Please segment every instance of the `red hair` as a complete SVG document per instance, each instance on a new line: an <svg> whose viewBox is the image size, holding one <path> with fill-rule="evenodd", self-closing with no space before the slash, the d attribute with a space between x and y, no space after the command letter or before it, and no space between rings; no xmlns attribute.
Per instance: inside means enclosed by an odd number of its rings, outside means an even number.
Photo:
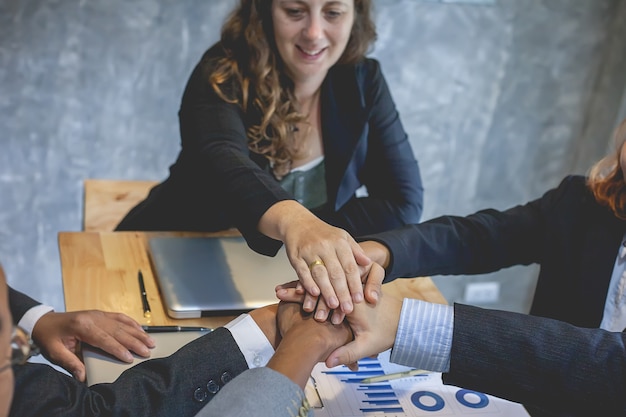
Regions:
<svg viewBox="0 0 626 417"><path fill-rule="evenodd" d="M624 145L626 141L626 119L624 119L616 129L613 136L615 148L614 152L608 155L596 163L590 170L587 182L595 198L599 204L609 207L616 217L626 221L626 180L620 164L620 156Z"/></svg>

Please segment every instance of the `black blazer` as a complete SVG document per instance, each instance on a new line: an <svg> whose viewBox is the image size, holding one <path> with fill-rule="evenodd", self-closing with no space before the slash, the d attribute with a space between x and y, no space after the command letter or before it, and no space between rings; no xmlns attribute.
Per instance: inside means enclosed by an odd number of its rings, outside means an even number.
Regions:
<svg viewBox="0 0 626 417"><path fill-rule="evenodd" d="M239 106L227 103L215 94L208 82L208 75L213 65L211 59L224 54L218 44L207 51L192 73L185 90L179 112L182 149L166 180L152 189L148 197L129 212L116 230L178 230L215 231L237 226L252 248L260 253L274 254L281 245L257 232L258 221L265 211L278 201L292 199L271 174L266 159L248 150L246 130L258 121L260 116L254 112L243 113ZM361 64L346 66L335 66L329 72L322 86L321 95L322 122L328 205L313 212L324 220L355 235L373 233L418 222L422 211L423 190L418 165L377 61L366 58ZM369 197L357 198L354 193L362 184L368 188Z"/></svg>
<svg viewBox="0 0 626 417"><path fill-rule="evenodd" d="M169 357L145 361L127 370L113 383L97 384L90 387L47 365L30 363L13 366L15 378L15 391L10 413L10 417L110 417L114 416L155 417L192 417L213 398L225 384L248 368L244 357L229 331L223 328L219 328L191 342Z"/></svg>
<svg viewBox="0 0 626 417"><path fill-rule="evenodd" d="M169 357L145 361L124 372L114 383L93 385L89 387L73 378L47 365L32 363L13 366L15 381L15 391L10 413L10 417L49 417L162 416L192 417L211 400L227 382L248 368L244 356L227 329L220 328L188 344ZM28 310L40 303L24 294L9 287L9 303L13 320L16 324ZM213 390L207 389L210 382Z"/></svg>

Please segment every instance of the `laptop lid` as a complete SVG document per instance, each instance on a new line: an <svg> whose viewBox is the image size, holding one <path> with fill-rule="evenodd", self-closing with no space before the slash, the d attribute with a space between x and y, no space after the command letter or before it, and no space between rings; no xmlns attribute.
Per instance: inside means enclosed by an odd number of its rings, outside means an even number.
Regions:
<svg viewBox="0 0 626 417"><path fill-rule="evenodd" d="M192 318L215 315L233 315L278 302L274 290L276 285L297 279L297 275L288 260L284 247L273 257L261 255L249 248L244 238L236 235L236 237L153 237L148 240L150 254L155 274L168 315L174 318Z"/></svg>

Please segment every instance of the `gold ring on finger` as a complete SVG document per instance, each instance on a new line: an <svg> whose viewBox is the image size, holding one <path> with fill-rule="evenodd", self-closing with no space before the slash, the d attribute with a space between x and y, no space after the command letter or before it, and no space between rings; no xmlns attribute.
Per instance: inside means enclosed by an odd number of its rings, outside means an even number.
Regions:
<svg viewBox="0 0 626 417"><path fill-rule="evenodd" d="M324 262L320 259L317 259L309 264L309 269L311 270L316 266L318 265L325 266Z"/></svg>

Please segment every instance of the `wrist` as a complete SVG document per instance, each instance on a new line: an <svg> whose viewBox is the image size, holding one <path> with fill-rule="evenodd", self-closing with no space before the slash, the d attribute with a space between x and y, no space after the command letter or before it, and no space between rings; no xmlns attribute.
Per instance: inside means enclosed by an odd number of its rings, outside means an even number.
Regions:
<svg viewBox="0 0 626 417"><path fill-rule="evenodd" d="M253 310L249 314L264 334L272 346L273 349L276 350L281 339L280 335L278 331L276 317L278 305L275 304Z"/></svg>
<svg viewBox="0 0 626 417"><path fill-rule="evenodd" d="M390 252L388 248L383 244L376 241L369 240L358 243L369 258L374 262L386 269L389 265L390 261Z"/></svg>
<svg viewBox="0 0 626 417"><path fill-rule="evenodd" d="M291 224L304 224L307 217L312 217L316 218L311 212L295 200L283 200L274 204L264 213L259 222L258 227L260 232L270 237L284 242L287 233Z"/></svg>

